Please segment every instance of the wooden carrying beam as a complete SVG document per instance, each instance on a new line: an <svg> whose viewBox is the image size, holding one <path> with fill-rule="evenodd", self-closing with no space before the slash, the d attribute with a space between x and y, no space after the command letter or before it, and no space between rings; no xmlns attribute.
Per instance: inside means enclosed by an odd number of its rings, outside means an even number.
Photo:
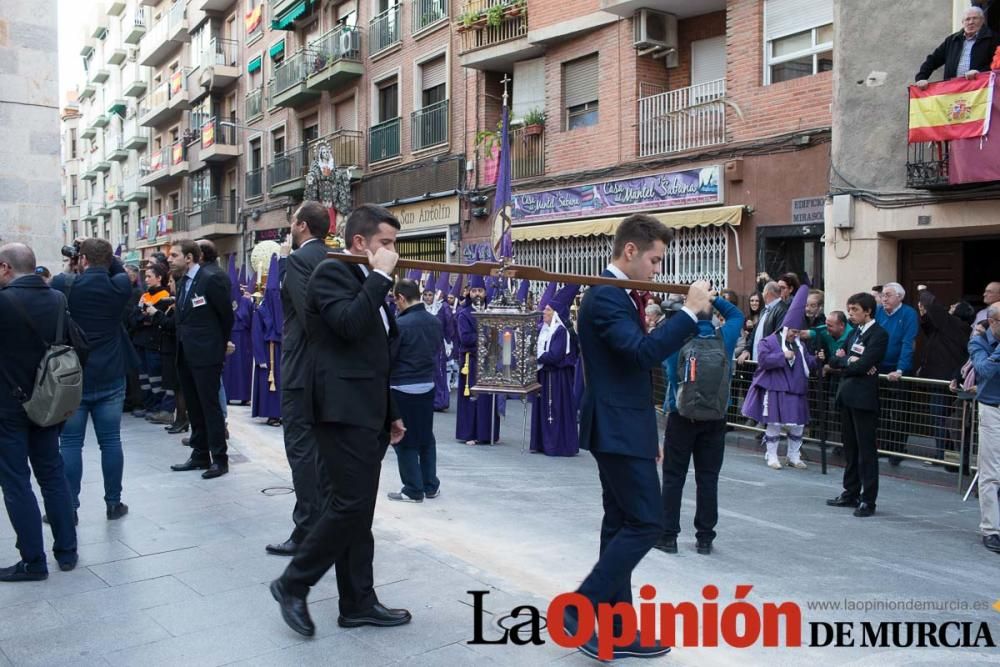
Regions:
<svg viewBox="0 0 1000 667"><path fill-rule="evenodd" d="M498 262L488 262L480 261L470 264L455 264L442 262L405 259L397 260L396 268L441 273L489 276L591 286L600 285L610 285L628 289L658 293L686 294L689 286L648 281L628 280L598 276L586 276L575 274L553 273L536 267L513 264L505 266ZM368 257L330 251L328 258L355 264L368 264Z"/></svg>

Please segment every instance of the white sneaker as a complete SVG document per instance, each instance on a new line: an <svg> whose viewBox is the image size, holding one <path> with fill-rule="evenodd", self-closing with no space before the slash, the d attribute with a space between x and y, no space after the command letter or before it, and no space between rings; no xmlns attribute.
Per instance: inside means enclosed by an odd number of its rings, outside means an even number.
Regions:
<svg viewBox="0 0 1000 667"><path fill-rule="evenodd" d="M806 463L799 458L786 458L786 464L791 467L798 469L806 469L807 467Z"/></svg>
<svg viewBox="0 0 1000 667"><path fill-rule="evenodd" d="M778 457L765 457L767 465L771 468L775 470L781 470L782 466L777 458Z"/></svg>

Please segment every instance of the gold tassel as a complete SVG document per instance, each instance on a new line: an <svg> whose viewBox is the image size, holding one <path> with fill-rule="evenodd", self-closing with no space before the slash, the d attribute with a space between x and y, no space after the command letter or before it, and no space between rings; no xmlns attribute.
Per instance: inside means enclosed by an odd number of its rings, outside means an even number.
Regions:
<svg viewBox="0 0 1000 667"><path fill-rule="evenodd" d="M466 383L464 391L464 397L470 397L471 395L469 382L470 368L470 353L467 351L466 356L465 364L461 371L461 374L466 376Z"/></svg>
<svg viewBox="0 0 1000 667"><path fill-rule="evenodd" d="M276 389L274 370L274 342L269 340L269 353L270 357L269 372L268 378L270 391L275 393Z"/></svg>

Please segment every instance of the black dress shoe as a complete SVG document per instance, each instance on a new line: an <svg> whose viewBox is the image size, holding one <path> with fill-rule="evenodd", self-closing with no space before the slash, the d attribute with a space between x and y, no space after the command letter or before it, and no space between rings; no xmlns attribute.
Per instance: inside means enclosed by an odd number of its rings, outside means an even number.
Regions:
<svg viewBox="0 0 1000 667"><path fill-rule="evenodd" d="M654 548L669 554L675 554L678 552L676 536L661 536L654 546Z"/></svg>
<svg viewBox="0 0 1000 667"><path fill-rule="evenodd" d="M108 520L116 520L121 518L127 514L129 509L126 504L120 502L112 504L108 504L106 512L106 516Z"/></svg>
<svg viewBox="0 0 1000 667"><path fill-rule="evenodd" d="M296 596L288 593L280 578L273 581L270 585L270 590L275 600L279 603L283 619L290 628L302 635L309 637L315 635L315 627L309 615L307 603L305 598Z"/></svg>
<svg viewBox="0 0 1000 667"><path fill-rule="evenodd" d="M299 544L290 538L282 543L270 544L266 545L265 550L268 554L283 556L293 556L298 552Z"/></svg>
<svg viewBox="0 0 1000 667"><path fill-rule="evenodd" d="M170 467L172 471L208 470L211 465L209 461L202 461L191 458L189 458L185 463L172 465Z"/></svg>
<svg viewBox="0 0 1000 667"><path fill-rule="evenodd" d="M372 608L365 612L347 615L342 614L338 618L338 623L341 627L350 628L368 625L383 627L399 626L409 623L412 618L410 612L404 609L390 609L377 602Z"/></svg>
<svg viewBox="0 0 1000 667"><path fill-rule="evenodd" d="M872 516L875 512L877 506L873 503L861 502L853 513L854 516L860 518Z"/></svg>
<svg viewBox="0 0 1000 667"><path fill-rule="evenodd" d="M184 437L186 438L182 438L181 443L184 446L190 446L190 438L188 437Z"/></svg>
<svg viewBox="0 0 1000 667"><path fill-rule="evenodd" d="M189 431L189 423L183 423L181 424L175 424L166 428L166 431L170 434L178 434Z"/></svg>
<svg viewBox="0 0 1000 667"><path fill-rule="evenodd" d="M828 506L839 507L853 507L857 508L860 504L860 500L857 498L842 493L842 494L833 499L829 499L825 502Z"/></svg>
<svg viewBox="0 0 1000 667"><path fill-rule="evenodd" d="M211 479L219 477L228 473L229 469L227 463L212 463L202 475L202 479Z"/></svg>
<svg viewBox="0 0 1000 667"><path fill-rule="evenodd" d="M0 582L14 582L41 581L48 578L48 574L47 569L39 569L37 565L33 567L24 561L20 561L12 566L4 568L0 568Z"/></svg>
<svg viewBox="0 0 1000 667"><path fill-rule="evenodd" d="M710 555L712 551L712 541L708 540L697 540L696 547L697 553L704 555Z"/></svg>
<svg viewBox="0 0 1000 667"><path fill-rule="evenodd" d="M64 556L60 559L58 559L58 566L61 571L72 571L76 566L78 562L78 555L72 554L73 555Z"/></svg>
<svg viewBox="0 0 1000 667"><path fill-rule="evenodd" d="M996 553L1000 553L1000 535L992 534L983 537L983 543L986 548L991 551Z"/></svg>

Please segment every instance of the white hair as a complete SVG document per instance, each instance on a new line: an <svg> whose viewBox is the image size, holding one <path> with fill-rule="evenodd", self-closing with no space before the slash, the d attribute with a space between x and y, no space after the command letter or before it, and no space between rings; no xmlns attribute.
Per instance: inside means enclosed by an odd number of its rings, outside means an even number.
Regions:
<svg viewBox="0 0 1000 667"><path fill-rule="evenodd" d="M981 7L977 6L970 6L963 15L963 18L967 16L971 12L980 16L985 19L985 12Z"/></svg>
<svg viewBox="0 0 1000 667"><path fill-rule="evenodd" d="M996 303L989 306L987 310L987 316L995 319L1000 318L1000 303Z"/></svg>
<svg viewBox="0 0 1000 667"><path fill-rule="evenodd" d="M897 293L900 299L904 299L906 294L905 290L901 284L895 282L891 282L883 285L883 292L886 290L891 289Z"/></svg>

